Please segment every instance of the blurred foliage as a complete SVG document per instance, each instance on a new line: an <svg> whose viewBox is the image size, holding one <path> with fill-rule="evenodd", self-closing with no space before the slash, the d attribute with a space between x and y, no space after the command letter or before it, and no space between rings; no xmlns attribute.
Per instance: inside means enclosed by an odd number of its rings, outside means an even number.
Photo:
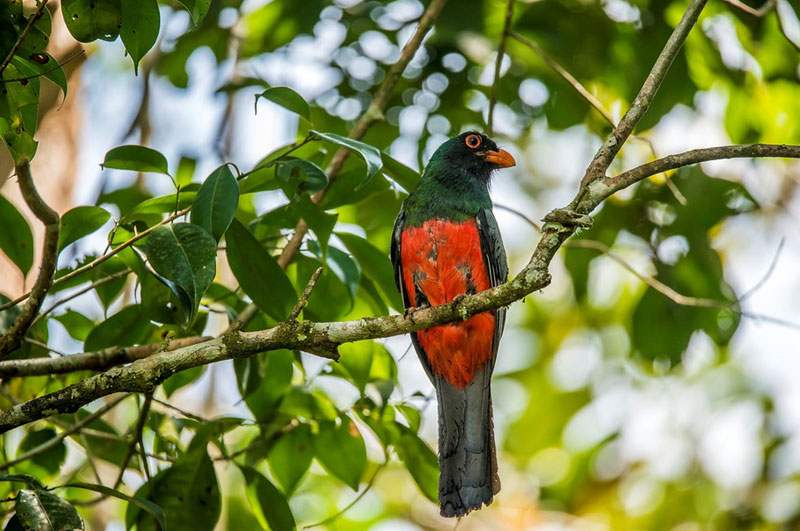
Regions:
<svg viewBox="0 0 800 531"><path fill-rule="evenodd" d="M316 268L324 271L301 316L316 320L359 319L402 310L387 253L395 212L419 173L391 156L402 151L416 169L447 136L484 125L506 4L497 0L451 0L397 84L385 113L360 142L346 138L425 9L419 1L62 0L60 7L68 31L80 42L121 40L133 74L166 81L180 91L194 83L186 62L201 49L213 52L217 97L229 102L243 94L260 109L277 104L297 121L295 137L250 168L239 168L218 153L201 156L219 167L206 176L195 171L201 159L187 155L169 162L158 146L122 145L107 152L102 166L138 178L64 214L58 252L66 250L57 279L91 262L97 254L71 260L91 235L102 229L112 250L144 230L155 229L112 259L52 288L48 300L61 300L88 284L102 306L102 315L61 305L42 316L10 359L45 358L51 334L66 332L83 351L167 341L220 330L218 316L230 322L252 301L259 311L246 330L262 329L286 318ZM747 397L769 410L767 400L729 364L725 353L741 319L714 235L729 218L759 211L757 202L742 184L692 168L649 179L603 205L592 228L576 237L632 253L666 286L687 297L717 301L718 307L680 305L640 281L623 282L607 276L606 257L592 249L572 247L562 254L570 282L567 295L514 306L513 347L522 349L516 368L497 377L496 402L516 400L517 415L502 418L501 475L506 485L494 505L461 524L476 529L513 529L552 519L571 525L580 518L606 529L789 529L800 525L800 505L788 512L762 511L778 488L800 499L797 477L772 477L767 466L747 485L729 488L703 469L692 449L680 447L684 463L674 475L657 473L658 454L625 461L620 455L621 421L597 421L595 409L616 381L626 379L629 400L651 380L691 385L682 363L698 340L711 342L716 358L696 379L715 393L714 380L725 377L719 401ZM127 398L107 419L94 419L80 432L67 431L94 411L90 408L31 425L0 441L5 462L19 458L0 479L6 529L44 529L43 516L72 526L105 518L91 501L89 490L113 500L114 515L130 529L215 529L292 529L322 520L329 529L365 529L397 517L424 527L449 527L435 516L437 458L421 434L429 396L403 394L398 377L398 358L382 342L366 341L341 346L342 363L319 366L310 355L281 350L233 361L242 414L203 418L156 404L139 425L143 404ZM724 128L734 142L800 143L800 91L797 54L773 10L759 19L721 2L710 2L636 133L644 136L671 110L696 107L702 94L715 93L725 101ZM516 3L511 28L538 43L610 109L624 109L634 97L686 5L684 0L546 0ZM62 67L46 53L53 13L12 0L0 4L0 58L4 58L0 102L0 135L16 162L35 157L40 83L69 89ZM494 131L523 154L541 131L582 130L596 139L611 132L607 123L530 49L510 38L497 91ZM0 197L0 248L23 274L34 268L32 229L10 201ZM80 373L3 380L0 408L61 388L89 375ZM311 228L299 253L284 271L276 259L300 218ZM155 392L159 401L193 385L205 370L199 368L172 376ZM158 197L141 177L151 172L172 180L175 189ZM128 471L113 488L97 484L97 468ZM340 146L352 153L335 179L325 169ZM347 503L365 490L374 510L338 513ZM341 381L356 398L347 404L318 381ZM538 194L549 183L525 177L518 185L529 195ZM765 430L760 436L768 454L782 445L782 436ZM308 86L302 72L324 73L324 86ZM0 312L0 331L8 327L19 309ZM599 356L599 368L586 368L592 352ZM139 437L150 458L135 452ZM72 484L52 492L41 485ZM593 388L585 371L598 375ZM311 199L327 189L321 203Z"/></svg>

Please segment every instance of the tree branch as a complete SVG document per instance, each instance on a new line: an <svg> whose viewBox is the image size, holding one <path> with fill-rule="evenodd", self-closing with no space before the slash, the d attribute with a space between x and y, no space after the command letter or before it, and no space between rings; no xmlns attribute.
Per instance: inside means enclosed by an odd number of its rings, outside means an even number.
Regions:
<svg viewBox="0 0 800 531"><path fill-rule="evenodd" d="M535 42L513 31L509 31L508 35L532 49L545 63L549 67L561 77L607 121L613 127L617 126L612 116L603 106L596 97L592 94L568 71L564 68L548 54Z"/></svg>
<svg viewBox="0 0 800 531"><path fill-rule="evenodd" d="M497 51L495 65L493 82L491 88L487 122L487 135L493 136L493 124L494 110L497 98L497 84L499 80L503 57L505 56L506 42L509 33L511 22L513 16L514 0L508 0L503 29Z"/></svg>
<svg viewBox="0 0 800 531"><path fill-rule="evenodd" d="M800 146L776 144L751 144L747 145L731 145L691 150L683 153L675 154L644 164L613 177L607 176L592 182L586 190L594 194L609 195L653 175L681 167L713 160L737 158L769 157L792 158L800 158ZM593 201L581 201L576 204L575 210L582 213L589 213L595 206Z"/></svg>
<svg viewBox="0 0 800 531"><path fill-rule="evenodd" d="M662 50L639 92L630 107L612 133L594 157L587 169L582 180L579 193L573 203L573 207L581 200L589 183L604 176L606 171L649 107L674 60L708 0L691 0L690 4Z"/></svg>
<svg viewBox="0 0 800 531"><path fill-rule="evenodd" d="M59 443L71 434L78 432L83 428L109 411L130 395L126 394L112 400L89 415L82 420L69 426L56 436L35 447L16 458L7 462L0 464L0 470L4 470L10 468L35 456L45 451Z"/></svg>
<svg viewBox="0 0 800 531"><path fill-rule="evenodd" d="M158 343L126 347L112 347L99 351L69 355L57 358L36 358L17 360L0 361L0 379L7 379L12 377L33 376L66 373L87 370L105 370L111 367L127 363L147 357L160 350L168 353L184 347L208 341L213 338L205 336L172 339L166 346L162 343Z"/></svg>
<svg viewBox="0 0 800 531"><path fill-rule="evenodd" d="M60 217L40 196L33 181L28 160L23 160L15 167L21 193L26 203L32 212L45 226L43 249L39 273L26 303L12 325L0 337L0 360L21 345L22 339L28 330L39 311L45 297L52 284L57 261L60 226Z"/></svg>

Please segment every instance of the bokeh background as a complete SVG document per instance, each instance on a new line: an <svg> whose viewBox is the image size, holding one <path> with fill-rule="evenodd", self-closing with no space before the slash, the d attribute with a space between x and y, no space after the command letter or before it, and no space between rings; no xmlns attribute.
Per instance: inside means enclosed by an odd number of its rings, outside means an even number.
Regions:
<svg viewBox="0 0 800 531"><path fill-rule="evenodd" d="M511 307L492 386L502 489L492 506L461 520L457 529L613 530L794 529L800 520L800 163L774 159L713 162L652 178L611 198L577 240L601 243L612 251L572 247L561 251L552 265L553 284ZM310 126L294 113L263 99L254 113L254 96L269 86L290 86L311 103L314 129L346 134L408 39L427 4L416 0L368 1L215 0L198 28L180 6L162 3L159 41L134 75L121 41L75 44L54 10L52 53L63 60L82 48L87 52L67 65L70 94L43 94L38 152L32 168L43 195L62 212L76 205L99 204L118 218L126 209L115 192L135 189L144 198L175 193L167 177L100 169L105 152L120 144L150 145L197 182L228 160L245 172L272 151L303 137ZM539 237L533 222L571 200L587 164L612 127L529 47L509 37L496 84L494 73L507 3L494 0L451 0L399 82L383 122L374 126L363 140L418 171L442 141L469 128L486 130L492 84L497 90L492 136L515 156L518 166L495 175L491 191L513 274L525 266ZM779 0L760 18L721 0L711 0L649 111L611 170L613 174L660 156L699 147L748 142L800 143L800 4ZM535 42L588 89L616 121L627 108L686 5L684 0L518 0L511 28ZM369 463L358 493L314 462L288 500L299 527L325 520L367 490L352 508L319 528L376 530L451 529L396 457L387 457L368 425L351 414L366 443ZM254 420L231 361L212 366L168 398L172 404L206 418L225 416ZM396 362L398 379L389 399L401 424L415 425L408 407L421 410L420 436L436 449L436 419L433 392L405 336L381 341ZM381 184L355 202L338 206L337 232L359 234L387 254L392 221L406 192L381 175ZM327 361L305 353L295 365L293 384L311 390L345 413L362 406L362 392ZM215 461L224 501L217 529L257 529L239 469L223 459ZM113 500L80 509L91 529L124 530L124 504ZM109 306L90 296L69 304L99 322L139 296L132 281ZM361 291L352 305L330 300L327 318L346 319L381 314ZM59 266L67 267L105 248L108 229L65 250ZM289 202L281 189L249 195L252 218ZM13 297L32 285L2 256L1 292ZM52 478L88 473L86 452L71 441L65 463ZM49 324L49 345L62 352L81 352L83 346L54 321ZM252 422L224 435L231 448L243 448L256 437ZM107 419L122 431L135 419L136 406L128 403ZM689 299L679 304L646 283L652 277ZM228 325L226 315L211 312L205 332L218 333ZM236 283L221 258L217 282L235 288ZM141 474L129 469L124 484L133 493L143 482ZM12 455L24 434L18 430L7 437L5 454ZM272 468L255 451L247 457L271 478ZM21 207L13 178L1 192ZM116 475L112 465L99 462L99 474ZM151 430L145 444L155 445L159 429ZM698 299L718 301L715 307L695 306ZM10 174L11 159L2 159L3 175ZM336 235L330 245L349 251ZM170 465L153 457L152 469ZM160 407L159 416L180 415Z"/></svg>

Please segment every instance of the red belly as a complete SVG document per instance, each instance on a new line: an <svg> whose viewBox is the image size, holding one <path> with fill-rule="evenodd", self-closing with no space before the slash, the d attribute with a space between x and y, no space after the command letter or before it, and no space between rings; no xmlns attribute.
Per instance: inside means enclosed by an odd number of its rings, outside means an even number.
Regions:
<svg viewBox="0 0 800 531"><path fill-rule="evenodd" d="M409 227L402 232L401 255L404 285L411 304L417 306L417 289L422 292L432 307L450 302L457 296L465 293L482 291L491 288L481 252L479 233L474 219L461 223L435 219L426 222L420 227ZM495 320L493 312L482 312L465 321L430 328L417 333L419 343L426 355L432 370L454 386L464 388L474 377L474 373L491 359Z"/></svg>

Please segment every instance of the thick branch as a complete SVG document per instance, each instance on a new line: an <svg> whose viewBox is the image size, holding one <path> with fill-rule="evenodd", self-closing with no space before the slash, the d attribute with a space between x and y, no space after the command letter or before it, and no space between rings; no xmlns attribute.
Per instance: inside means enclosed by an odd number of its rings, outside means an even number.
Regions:
<svg viewBox="0 0 800 531"><path fill-rule="evenodd" d="M610 165L649 107L674 60L708 0L692 0L683 16L666 43L634 101L613 132L597 153L589 165L581 182L581 190L573 205L579 201L587 185L593 180L602 178Z"/></svg>
<svg viewBox="0 0 800 531"><path fill-rule="evenodd" d="M20 347L23 338L36 316L46 295L52 284L57 262L59 233L60 229L60 217L41 197L36 188L31 174L29 161L24 160L15 167L19 185L23 198L30 209L34 214L45 226L43 249L39 273L26 303L13 323L0 338L0 359L4 358L8 353Z"/></svg>
<svg viewBox="0 0 800 531"><path fill-rule="evenodd" d="M201 336L175 339L165 346L159 343L126 347L112 347L96 352L90 352L71 355L55 358L36 358L17 360L0 361L0 379L7 379L13 377L31 376L66 373L87 370L105 370L112 367L148 357L159 350L170 352L180 348L205 342L213 338Z"/></svg>

